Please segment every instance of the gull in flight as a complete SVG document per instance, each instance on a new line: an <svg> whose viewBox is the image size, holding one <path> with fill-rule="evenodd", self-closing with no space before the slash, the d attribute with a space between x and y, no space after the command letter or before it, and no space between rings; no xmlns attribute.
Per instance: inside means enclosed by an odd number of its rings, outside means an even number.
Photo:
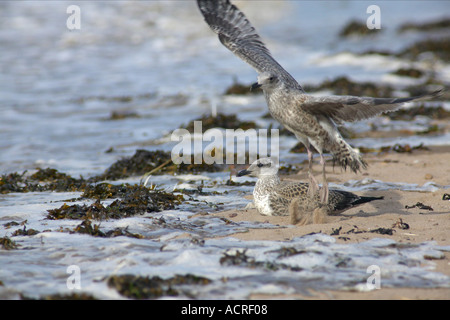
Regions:
<svg viewBox="0 0 450 320"><path fill-rule="evenodd" d="M257 82L252 85L253 89L261 87L263 91L271 116L294 134L305 146L307 151L309 164L308 174L310 182L309 194L312 199L319 190L318 182L312 173L312 160L313 156L312 147L319 153L322 167L322 177L323 183L320 189L320 197L323 204L328 203L329 197L328 183L326 178L324 152L329 152L333 157L333 161L345 169L348 167L356 173L367 167L367 163L362 159L361 155L346 142L338 131L337 126L347 122L351 122L370 118L382 113L396 110L405 102L435 97L441 94L441 90L415 97L401 98L380 98L349 96L313 96L306 93L298 82L275 60L254 28L244 14L228 0L197 0L198 6L205 20L212 30L217 33L221 43L232 52L255 69L258 73Z"/></svg>

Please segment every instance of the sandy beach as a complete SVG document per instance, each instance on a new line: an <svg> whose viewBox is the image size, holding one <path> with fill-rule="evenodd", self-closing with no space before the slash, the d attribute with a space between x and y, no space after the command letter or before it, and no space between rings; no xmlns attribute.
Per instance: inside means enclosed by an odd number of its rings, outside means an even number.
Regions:
<svg viewBox="0 0 450 320"><path fill-rule="evenodd" d="M229 210L214 214L235 221L266 221L281 227L277 229L253 229L248 232L232 235L242 240L288 240L311 233L321 233L332 235L338 243L362 242L374 238L388 238L400 243L415 244L433 240L439 245L450 246L450 200L443 200L444 194L450 193L449 189L439 188L433 192L417 192L396 190L380 191L369 191L357 194L369 196L384 196L383 200L374 201L346 211L340 215L330 217L326 223L301 226L291 226L289 217L278 217L262 216L254 209ZM450 146L441 147L432 147L428 150L415 150L411 153L400 153L368 154L364 156L369 165L368 170L359 175L349 172L343 172L338 168L333 169L331 163L326 170L330 181L343 184L347 181L367 178L390 182L402 182L421 185L432 182L439 186L450 186ZM365 292L331 291L311 292L311 296L251 296L256 299L286 298L317 299L450 299L450 289L386 288ZM434 260L435 271L450 275L450 252L446 252L444 259ZM296 175L282 176L282 179L306 181L306 170L302 170ZM391 229L387 234L372 231L380 228ZM315 163L314 170L319 172L319 164ZM252 199L252 195L248 195L247 199Z"/></svg>
<svg viewBox="0 0 450 320"><path fill-rule="evenodd" d="M267 217L244 207L252 200L252 177L232 178L245 166L226 159L225 164L205 162L206 156L252 154L256 157L279 156L282 179L307 182L307 154L299 147L297 139L271 117L263 93L250 89L259 73L226 48L210 27L195 1L84 1L77 3L42 1L0 1L1 40L2 44L0 86L2 100L0 122L0 299L214 299L226 301L239 299L450 299L450 202L445 194L450 194L450 59L448 2L442 1L385 1L380 4L382 28L369 28L371 2L357 1L230 1L243 11L277 62L312 96L336 95L383 98L409 98L445 88L447 92L435 99L404 105L401 110L362 121L345 123L341 133L348 143L360 150L370 167L358 175L327 163L327 177L331 186L365 196L385 197L328 218L323 224L292 225L290 217ZM382 269L381 290L367 291L367 267L375 264ZM191 156L187 163L175 164L172 155ZM321 182L321 167L316 154L314 165L315 176Z"/></svg>

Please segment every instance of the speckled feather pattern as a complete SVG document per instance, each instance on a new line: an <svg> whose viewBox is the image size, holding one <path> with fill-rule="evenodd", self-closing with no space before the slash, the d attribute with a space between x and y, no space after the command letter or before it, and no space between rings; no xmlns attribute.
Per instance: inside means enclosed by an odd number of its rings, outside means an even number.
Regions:
<svg viewBox="0 0 450 320"><path fill-rule="evenodd" d="M334 162L346 170L347 166L356 173L367 166L358 152L353 149L343 138L336 127L346 121L356 121L370 118L385 112L393 111L399 108L403 103L415 100L435 97L441 94L441 90L415 97L401 98L379 98L348 96L314 96L306 94L301 86L272 56L254 27L242 12L228 0L197 0L198 6L208 25L218 36L221 43L234 54L253 67L258 73L258 83L263 89L270 113L273 117L290 131L309 149L311 144L321 155L326 151L332 154Z"/></svg>
<svg viewBox="0 0 450 320"><path fill-rule="evenodd" d="M308 195L308 183L289 181L281 181L277 175L272 176L268 176L258 179L253 192L255 206L261 215L281 216L289 215L289 207L292 201L296 199L298 204L304 209L311 210L324 207L330 215L339 213L363 203L378 199L380 198L362 197L349 192L338 190L330 190L329 201L327 205L322 204L318 195L312 200ZM363 201L358 202L359 199Z"/></svg>

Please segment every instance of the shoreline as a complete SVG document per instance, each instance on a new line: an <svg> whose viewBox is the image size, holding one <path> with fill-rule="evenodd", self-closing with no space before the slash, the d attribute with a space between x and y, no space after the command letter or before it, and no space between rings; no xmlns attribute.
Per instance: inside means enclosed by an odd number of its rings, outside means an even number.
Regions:
<svg viewBox="0 0 450 320"><path fill-rule="evenodd" d="M416 150L411 153L366 154L364 157L369 164L368 170L358 175L351 172L337 172L341 170L327 165L327 174L329 181L342 184L350 180L358 180L366 178L380 180L384 182L409 183L421 186L431 181L440 186L433 191L376 190L353 193L366 196L384 196L383 200L374 201L348 210L336 216L330 216L325 224L290 225L290 216L262 216L254 209L240 209L224 211L212 214L235 222L244 221L254 221L267 222L281 227L273 229L252 229L245 233L239 233L231 235L242 240L267 240L284 241L312 233L322 233L333 236L338 244L361 242L376 238L387 238L399 243L416 244L428 241L434 241L441 246L450 246L450 200L443 200L443 195L450 192L450 146L430 147L430 151ZM446 299L450 299L450 288L382 288L368 292L330 291L311 292L311 296L295 295L268 296L254 295L252 299ZM450 276L450 252L446 251L443 259L432 259L435 266L434 271ZM303 170L297 174L280 177L284 179L306 181L306 171ZM316 162L313 168L318 173L319 166ZM253 196L249 194L244 197L251 200ZM419 202L425 206L413 206ZM383 235L383 230L389 231Z"/></svg>

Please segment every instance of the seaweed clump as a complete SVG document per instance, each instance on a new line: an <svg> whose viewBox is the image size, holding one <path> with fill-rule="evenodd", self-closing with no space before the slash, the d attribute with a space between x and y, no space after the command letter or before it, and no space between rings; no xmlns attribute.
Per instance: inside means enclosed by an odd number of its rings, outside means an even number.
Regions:
<svg viewBox="0 0 450 320"><path fill-rule="evenodd" d="M108 278L107 283L108 286L115 289L122 295L128 298L135 299L154 299L166 296L178 296L182 294L191 296L189 293L184 291L180 286L187 285L206 285L212 282L210 279L190 274L184 275L176 275L173 277L167 279L163 279L157 276L147 277L131 275L127 274L128 275L115 275Z"/></svg>
<svg viewBox="0 0 450 320"><path fill-rule="evenodd" d="M408 77L415 78L419 78L423 76L424 74L424 72L418 69L412 68L401 68L391 73L395 75Z"/></svg>
<svg viewBox="0 0 450 320"><path fill-rule="evenodd" d="M142 175L152 170L166 162L170 159L170 153L168 152L158 150L156 151L149 151L140 149L135 152L133 156L124 158L119 160L114 163L102 174L93 178L96 180L116 180L136 175Z"/></svg>
<svg viewBox="0 0 450 320"><path fill-rule="evenodd" d="M212 172L223 171L223 167L215 164L210 165L205 163L203 160L201 164L196 164L194 161L194 157L192 154L190 163L182 163L177 165L172 162L172 156L170 152L163 151L159 150L153 151L138 149L133 156L124 158L119 160L106 169L104 173L93 178L94 181L109 180L116 180L126 178L132 176L138 176L146 174L150 172L153 174L160 174L187 173Z"/></svg>
<svg viewBox="0 0 450 320"><path fill-rule="evenodd" d="M39 169L32 175L26 176L26 171L21 174L16 172L2 175L0 177L0 194L4 194L12 192L42 192L46 191L67 192L73 192L77 191L84 192L83 197L101 199L112 198L117 195L123 194L129 188L120 187L109 184L94 184L97 182L105 180L115 180L127 178L131 176L139 176L151 172L151 174L162 174L212 172L223 171L225 167L215 164L206 164L203 160L201 164L194 163L194 157L192 154L190 163L173 164L171 157L171 153L159 150L151 151L138 149L132 157L126 157L115 162L102 174L86 179L82 177L78 178L74 178L53 168Z"/></svg>
<svg viewBox="0 0 450 320"><path fill-rule="evenodd" d="M12 236L30 236L35 235L39 233L40 232L34 229L27 229L25 225L23 229L17 229L17 230L13 232Z"/></svg>
<svg viewBox="0 0 450 320"><path fill-rule="evenodd" d="M305 86L305 90L309 91L332 90L333 94L340 95L368 96L385 97L389 97L392 95L393 89L391 86L384 85L380 85L370 82L359 82L361 83L354 82L344 76L338 77L333 80L326 80L317 86Z"/></svg>
<svg viewBox="0 0 450 320"><path fill-rule="evenodd" d="M366 23L355 20L352 20L347 24L343 27L339 34L340 37L359 36L371 36L376 34L381 30L379 29L370 29L368 28Z"/></svg>
<svg viewBox="0 0 450 320"><path fill-rule="evenodd" d="M121 120L129 118L140 118L139 114L135 112L129 111L113 111L107 120Z"/></svg>
<svg viewBox="0 0 450 320"><path fill-rule="evenodd" d="M403 24L399 27L398 32L415 31L425 32L428 31L437 31L435 30L450 28L450 18L441 18L443 19L422 23L407 23Z"/></svg>
<svg viewBox="0 0 450 320"><path fill-rule="evenodd" d="M2 249L8 250L17 249L18 245L12 240L8 237L5 236L0 238L0 245Z"/></svg>
<svg viewBox="0 0 450 320"><path fill-rule="evenodd" d="M354 225L355 226L351 229L345 232L340 232L342 231L342 227L336 228L338 229L333 229L330 235L335 235L335 236L344 234L348 235L353 234L374 233L380 234L383 235L392 235L396 231L393 229L394 225L392 228L387 227L389 228L380 227L375 229L371 229L365 230L358 228L358 226ZM349 240L349 238L345 237L344 238L340 237L338 237L344 240Z"/></svg>
<svg viewBox="0 0 450 320"><path fill-rule="evenodd" d="M74 178L55 169L49 168L43 169L39 168L36 172L28 177L25 177L26 171L24 173L20 174L16 172L3 175L0 178L0 193L5 194L11 192L32 192L55 191L59 192L68 191L77 191L81 190L87 186L89 182L82 178L78 179Z"/></svg>
<svg viewBox="0 0 450 320"><path fill-rule="evenodd" d="M65 219L84 219L84 218L100 220L107 219L118 219L148 212L158 212L164 210L174 209L176 205L180 204L184 199L182 195L177 195L158 190L152 190L140 185L133 185L135 186L126 185L126 193L118 195L122 198L116 200L106 207L98 200L89 205L84 204L82 205L70 205L64 204L59 208L47 210L48 212L47 218L52 220Z"/></svg>
<svg viewBox="0 0 450 320"><path fill-rule="evenodd" d="M397 56L404 57L411 59L417 59L422 53L427 52L431 52L436 57L444 61L450 60L450 38L444 37L445 38L433 39L428 39L417 42L406 48L402 51L397 54Z"/></svg>
<svg viewBox="0 0 450 320"><path fill-rule="evenodd" d="M81 223L74 228L73 233L87 234L96 237L102 237L107 238L121 236L125 236L140 239L144 237L139 234L129 232L127 228L117 228L104 232L100 230L100 224L92 224L92 220L86 219Z"/></svg>
<svg viewBox="0 0 450 320"><path fill-rule="evenodd" d="M294 267L281 263L266 261L256 261L254 258L247 256L245 251L239 251L239 250L232 254L228 254L226 251L219 261L221 265L228 266L239 266L251 268L261 268L273 271L276 271L282 269L287 269L293 271L302 271L303 269L299 267ZM298 252L299 254L303 252Z"/></svg>
<svg viewBox="0 0 450 320"><path fill-rule="evenodd" d="M1 194L5 194L11 192L23 192L26 186L23 181L23 174L21 175L16 172L12 173L6 174L0 177L0 192Z"/></svg>
<svg viewBox="0 0 450 320"><path fill-rule="evenodd" d="M450 59L450 40L447 36L442 38L430 39L422 40L418 41L403 49L397 52L394 52L386 50L369 50L361 53L361 55L374 54L385 56L391 56L403 58L408 59L414 61L421 57L425 53L430 53L436 58L446 62ZM403 76L405 72L409 74L410 77L418 73L414 71L413 72L406 70L408 71L398 71L403 74L398 74Z"/></svg>
<svg viewBox="0 0 450 320"><path fill-rule="evenodd" d="M385 153L393 151L393 152L402 153L411 153L416 150L429 151L429 148L428 148L422 144L420 144L416 146L411 146L408 144L400 145L402 144L396 144L392 146L384 146L377 148L369 148L361 146L359 147L358 148L361 153Z"/></svg>
<svg viewBox="0 0 450 320"><path fill-rule="evenodd" d="M404 120L408 121L412 120L417 116L426 116L432 119L437 120L447 119L450 118L450 111L446 110L442 105L432 107L428 107L424 104L420 104L420 105L406 109L405 108L399 109L393 112L388 113L384 116L386 116L393 120Z"/></svg>
<svg viewBox="0 0 450 320"><path fill-rule="evenodd" d="M227 88L224 94L227 95L241 95L258 94L262 93L262 89L260 88L255 89L251 89L251 85L246 85L239 83L236 80L231 86Z"/></svg>
<svg viewBox="0 0 450 320"><path fill-rule="evenodd" d="M37 299L42 300L97 300L95 297L87 293L78 293L64 294L56 293L58 294L53 294L41 296ZM22 300L35 300L35 298L31 297L21 294L20 296Z"/></svg>
<svg viewBox="0 0 450 320"><path fill-rule="evenodd" d="M190 121L187 125L182 127L186 129L190 132L194 132L194 121L202 121L202 128L203 132L209 129L215 128L234 129L239 128L243 130L252 129L256 129L257 125L252 121L243 121L239 120L235 114L225 115L227 114L219 113L215 116L211 115L204 115L200 118Z"/></svg>

